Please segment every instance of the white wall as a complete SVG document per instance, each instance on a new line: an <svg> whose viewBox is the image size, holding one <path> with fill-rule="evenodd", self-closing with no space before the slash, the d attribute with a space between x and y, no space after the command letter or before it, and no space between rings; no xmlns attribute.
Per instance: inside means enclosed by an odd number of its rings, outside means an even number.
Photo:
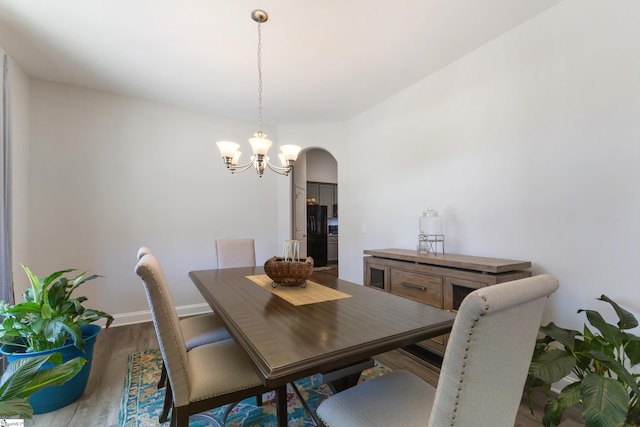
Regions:
<svg viewBox="0 0 640 427"><path fill-rule="evenodd" d="M237 175L230 175L222 163L215 141L219 139L235 140L249 148L247 138L254 133L255 124L224 119L208 115L115 95L33 80L31 86L31 124L29 214L29 256L25 261L37 274L44 275L61 268L76 268L103 275L107 278L84 285L81 292L89 297L88 305L117 315L134 314L119 321L137 321L136 312L148 310L141 283L134 273L136 249L147 244L161 260L177 306L200 304L199 310L207 308L187 274L190 270L216 267L215 238L252 237L256 240L257 263L261 263L281 250L281 242L290 235L279 227L280 199L287 200L288 180L269 172L259 179L253 169ZM277 140L276 132L265 130Z"/></svg>
<svg viewBox="0 0 640 427"><path fill-rule="evenodd" d="M306 152L307 173L307 181L320 182L337 184L337 163L334 157L329 152L322 149L313 149Z"/></svg>
<svg viewBox="0 0 640 427"><path fill-rule="evenodd" d="M348 168L339 161L340 183L348 181L350 188L340 187L341 277L362 283L362 250L391 247L416 248L419 216L429 206L443 212L447 250L452 253L532 260L534 273L548 272L557 276L562 286L548 305L547 316L566 326L581 327L584 318L576 315L577 308L604 308L608 305L594 300L603 293L640 314L638 266L640 258L640 166L640 58L637 53L640 42L640 2L625 1L567 0L353 119L348 126Z"/></svg>
<svg viewBox="0 0 640 427"><path fill-rule="evenodd" d="M12 260L14 280L19 280L24 274L20 262L27 258L28 248L28 196L29 150L28 146L29 138L29 78L15 61L10 59L9 66L11 131L12 137L11 153L12 193ZM24 286L15 290L16 300L20 301Z"/></svg>
<svg viewBox="0 0 640 427"><path fill-rule="evenodd" d="M416 247L419 214L433 205L444 214L447 248L449 252L533 260L535 273L548 272L560 277L561 288L551 300L547 316L566 326L582 325L575 312L580 307L602 307L593 300L603 292L638 313L640 308L636 270L640 256L639 198L640 124L640 59L636 53L640 35L636 24L640 3L629 1L566 0L555 7L346 123L282 124L275 131L267 129L277 145L290 143L326 149L337 159L340 207L340 277L362 283L362 251L369 248ZM143 244L153 247L163 263L178 305L198 304L202 301L186 275L190 269L215 267L214 238L252 236L257 239L258 263L278 252L290 232L291 182L269 173L259 180L251 171L232 177L224 170L213 142L221 138L243 141L255 131L255 124L239 122L123 97L36 81L22 93L30 92L29 201L28 259L18 259L42 274L68 265L108 276L84 289L91 305L118 314L147 309L140 282L133 272L135 249Z"/></svg>

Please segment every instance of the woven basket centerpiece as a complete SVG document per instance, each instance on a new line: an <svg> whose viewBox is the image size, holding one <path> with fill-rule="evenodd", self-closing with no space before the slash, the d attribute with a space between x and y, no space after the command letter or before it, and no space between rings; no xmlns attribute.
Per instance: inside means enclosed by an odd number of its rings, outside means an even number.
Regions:
<svg viewBox="0 0 640 427"><path fill-rule="evenodd" d="M314 263L313 258L308 257L303 261L294 261L280 257L274 256L266 261L264 265L265 272L272 281L272 287L277 287L278 285L287 286L297 286L306 287L306 280L310 277L313 272Z"/></svg>

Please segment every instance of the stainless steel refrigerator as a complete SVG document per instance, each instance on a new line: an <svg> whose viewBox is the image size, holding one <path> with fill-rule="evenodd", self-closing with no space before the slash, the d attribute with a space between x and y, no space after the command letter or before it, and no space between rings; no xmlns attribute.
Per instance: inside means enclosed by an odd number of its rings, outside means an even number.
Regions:
<svg viewBox="0 0 640 427"><path fill-rule="evenodd" d="M318 267L325 266L327 265L327 206L321 205L307 205L307 255L314 259L314 265Z"/></svg>

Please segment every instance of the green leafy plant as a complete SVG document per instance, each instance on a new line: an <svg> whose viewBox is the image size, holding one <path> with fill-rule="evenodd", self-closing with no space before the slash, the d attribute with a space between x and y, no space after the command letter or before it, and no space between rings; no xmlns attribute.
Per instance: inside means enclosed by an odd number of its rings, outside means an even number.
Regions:
<svg viewBox="0 0 640 427"><path fill-rule="evenodd" d="M46 355L40 355L29 358L23 358L9 363L6 370L0 379L0 418L33 418L33 409L28 401L29 397L44 387L62 385L75 376L82 368L86 361L80 357L72 359L62 365L62 356L59 352ZM54 367L41 368L47 362L52 363Z"/></svg>
<svg viewBox="0 0 640 427"><path fill-rule="evenodd" d="M638 381L640 375L632 369L640 362L640 338L627 331L638 326L638 322L634 315L603 294L598 300L606 302L612 306L618 317L618 323L614 325L606 322L598 311L579 309L578 313L585 313L589 324L584 324L583 332L559 327L552 322L539 330L544 336L537 340L525 388L532 407L535 389L543 391L549 398L542 421L543 425L549 427L558 426L566 409L575 405L582 405L582 416L587 427L611 427L629 425L640 425L640 389ZM552 385L572 373L578 380L564 387L558 396L552 397L550 393Z"/></svg>
<svg viewBox="0 0 640 427"><path fill-rule="evenodd" d="M92 323L100 319L107 319L106 328L112 323L114 317L102 311L86 308L82 305L88 298L83 296L75 298L71 294L82 284L102 276L96 275L87 276L85 272L68 279L65 275L76 270L70 269L58 271L40 280L27 266L21 265L29 278L31 286L23 295L24 302L10 305L4 301L0 301L0 315L3 319L0 328L0 343L18 346L24 346L26 352L34 352L58 348L64 345L70 339L81 351L84 345L80 325Z"/></svg>

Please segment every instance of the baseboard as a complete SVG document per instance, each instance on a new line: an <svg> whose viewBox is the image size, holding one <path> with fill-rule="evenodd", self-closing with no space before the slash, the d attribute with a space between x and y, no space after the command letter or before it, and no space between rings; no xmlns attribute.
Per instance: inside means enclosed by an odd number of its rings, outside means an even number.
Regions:
<svg viewBox="0 0 640 427"><path fill-rule="evenodd" d="M135 312L123 313L113 315L114 321L110 327L115 327L152 321L151 311L149 310ZM205 313L212 311L208 304L204 303L194 304L180 306L176 306L176 310L179 317L187 316ZM103 327L104 327L107 321L101 320L95 323Z"/></svg>

